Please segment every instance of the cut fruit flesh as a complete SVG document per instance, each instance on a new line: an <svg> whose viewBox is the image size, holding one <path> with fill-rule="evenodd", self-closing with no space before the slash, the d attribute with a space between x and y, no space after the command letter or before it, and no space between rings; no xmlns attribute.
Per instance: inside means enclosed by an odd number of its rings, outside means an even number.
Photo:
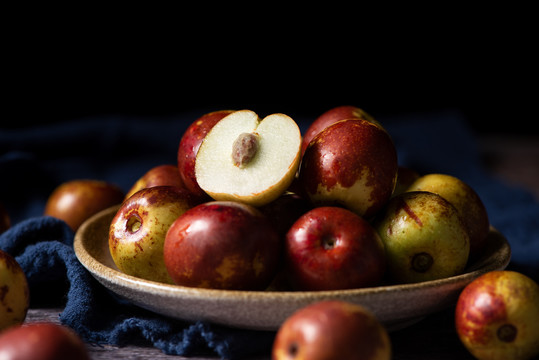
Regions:
<svg viewBox="0 0 539 360"><path fill-rule="evenodd" d="M198 152L196 159L195 170L197 181L200 187L216 200L236 200L256 206L264 205L276 198L287 189L294 177L299 165L301 140L300 130L294 120L283 114L272 114L260 120L256 113L249 110L243 110L235 112L220 120L206 136ZM250 155L247 163L237 166L232 155L234 142L245 134L255 134L257 143L256 152Z"/></svg>

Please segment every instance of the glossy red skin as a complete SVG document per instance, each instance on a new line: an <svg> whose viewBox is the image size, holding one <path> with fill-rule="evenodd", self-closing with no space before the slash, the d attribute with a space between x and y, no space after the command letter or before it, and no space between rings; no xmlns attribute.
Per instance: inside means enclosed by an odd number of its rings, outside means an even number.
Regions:
<svg viewBox="0 0 539 360"><path fill-rule="evenodd" d="M7 211L3 206L4 205L0 204L0 234L9 229L11 225L11 221L9 215Z"/></svg>
<svg viewBox="0 0 539 360"><path fill-rule="evenodd" d="M391 355L391 347L385 330L372 315L357 305L340 301L322 301L305 307L292 314L283 324L278 331L273 345L272 354L272 360L298 359L323 360L337 359L341 360L364 359L389 359Z"/></svg>
<svg viewBox="0 0 539 360"><path fill-rule="evenodd" d="M165 164L156 166L147 171L142 177L137 180L133 186L126 195L126 199L137 191L146 188L158 186L174 186L182 188L185 188L177 166L169 164Z"/></svg>
<svg viewBox="0 0 539 360"><path fill-rule="evenodd" d="M33 323L14 327L7 330L0 335L0 358L14 360L89 360L90 358L85 345L75 332L70 329L61 325L42 322L44 323Z"/></svg>
<svg viewBox="0 0 539 360"><path fill-rule="evenodd" d="M294 288L301 290L333 290L357 288L376 286L381 282L385 272L386 262L383 244L379 236L368 222L351 211L337 207L317 207L305 214L297 220L287 233L285 245L285 261L288 274ZM336 245L328 250L324 245L325 239L333 239Z"/></svg>
<svg viewBox="0 0 539 360"><path fill-rule="evenodd" d="M329 110L320 115L315 121L313 121L304 134L302 141L301 152L304 153L311 140L319 133L327 127L335 123L335 122L347 119L358 119L371 120L372 118L364 113L360 108L353 106L346 105L336 107Z"/></svg>
<svg viewBox="0 0 539 360"><path fill-rule="evenodd" d="M362 214L358 214L368 218L372 216L385 205L391 196L395 187L398 170L397 153L394 145L388 133L377 125L365 120L346 120L335 123L317 135L310 144L303 156L299 174L299 182L307 194L316 194L319 184L329 191L338 184L345 188L353 186L360 178L364 169L368 170L366 185L373 190L370 199L375 202ZM333 205L329 203L317 205Z"/></svg>
<svg viewBox="0 0 539 360"><path fill-rule="evenodd" d="M233 112L232 110L221 110L205 114L192 123L185 131L180 141L177 158L178 160L178 168L185 187L197 196L202 197L207 196L205 192L201 189L196 180L195 173L195 165L196 155L202 142L207 134L219 120Z"/></svg>
<svg viewBox="0 0 539 360"><path fill-rule="evenodd" d="M100 211L121 203L124 199L125 195L123 191L115 185L104 181L83 179L81 180L74 180L63 183L54 190L49 197L45 206L44 215L52 216L63 220L75 231L88 218Z"/></svg>
<svg viewBox="0 0 539 360"><path fill-rule="evenodd" d="M175 283L184 286L220 289L249 290L258 290L266 288L276 274L281 256L282 243L275 228L263 214L253 207L235 202L218 201L201 204L187 211L172 224L166 236L164 250L164 260L169 273ZM220 271L228 260L230 266L225 266L226 270Z"/></svg>

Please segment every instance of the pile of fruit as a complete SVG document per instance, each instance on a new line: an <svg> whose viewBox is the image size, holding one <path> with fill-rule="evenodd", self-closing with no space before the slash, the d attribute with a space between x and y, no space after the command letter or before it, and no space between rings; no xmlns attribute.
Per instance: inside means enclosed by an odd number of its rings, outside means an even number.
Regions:
<svg viewBox="0 0 539 360"><path fill-rule="evenodd" d="M488 238L489 222L485 207L476 192L462 180L447 174L418 174L415 170L399 166L396 149L389 133L379 122L357 107L341 106L329 110L314 121L303 136L293 118L283 114L273 114L261 119L250 110L210 112L195 120L186 130L179 143L177 165L162 165L148 170L125 195L111 183L83 180L73 181L76 190L59 187L50 197L46 213L64 219L75 231L85 219L97 211L121 203L110 225L109 250L119 271L148 280L184 286L225 290L308 291L348 289L428 281L461 274L470 263L480 258ZM472 282L462 293L456 308L456 329L466 347L478 358L497 355L526 359L539 352L539 339L533 331L539 321L539 286L524 275L508 271L500 271L486 274ZM280 328L274 344L274 359L321 358L321 353L328 352L328 358L349 359L360 353L373 355L365 358L391 358L391 347L387 333L370 312L359 305L330 301L311 305L291 316ZM77 207L68 205L78 196ZM93 204L84 208L82 198ZM505 304L502 311L494 304ZM512 296L517 287L520 295Z"/></svg>
<svg viewBox="0 0 539 360"><path fill-rule="evenodd" d="M395 147L390 135L382 125L359 108L344 106L329 110L314 121L303 136L294 120L285 114L273 114L261 119L250 110L211 112L197 119L187 128L179 143L178 165L164 165L151 169L134 184L111 223L109 237L109 247L114 262L121 271L144 279L186 286L230 290L337 290L441 279L462 273L467 265L481 254L490 227L487 213L476 191L458 178L443 174L428 174L421 176L412 169L399 166Z"/></svg>
<svg viewBox="0 0 539 360"><path fill-rule="evenodd" d="M344 106L329 110L314 121L303 136L294 120L283 114L274 114L261 119L253 111L217 111L202 116L190 125L181 139L178 152L178 169L160 177L182 187L147 186L166 166L151 169L135 186L135 193L124 201L110 225L109 246L113 260L121 271L146 279L185 286L217 289L307 291L346 289L392 284L413 283L445 278L463 273L467 265L480 257L486 244L489 227L487 212L477 193L459 178L444 174L419 174L412 169L399 166L395 147L390 135L382 125L359 108ZM494 353L524 358L539 351L539 341L527 327L539 319L539 287L531 279L514 272L501 272L497 276L479 278L462 294L456 313L456 326L463 343L477 357L489 357ZM280 328L273 349L273 359L326 358L352 359L363 353L364 358L386 359L391 357L391 345L386 330L368 310L358 305L333 301L312 304L290 316ZM488 297L508 304L507 312L491 318L492 306L481 304L477 297ZM508 290L499 290L503 285L526 290L523 300L513 300ZM526 312L530 319L521 318Z"/></svg>

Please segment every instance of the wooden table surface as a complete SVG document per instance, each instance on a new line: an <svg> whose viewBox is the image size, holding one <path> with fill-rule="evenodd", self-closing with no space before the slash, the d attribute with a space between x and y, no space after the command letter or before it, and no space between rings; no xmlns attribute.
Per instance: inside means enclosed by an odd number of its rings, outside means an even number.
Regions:
<svg viewBox="0 0 539 360"><path fill-rule="evenodd" d="M464 360L473 359L462 346L453 330L453 314L451 309L427 318L409 328L390 333L394 360L414 360L431 359L446 360L455 359ZM121 347L107 345L102 346L88 344L87 347L92 360L98 360L113 359L117 360L128 359L152 360L173 359L214 360L218 357L192 357L188 358L180 356L166 355L156 348L131 346ZM58 317L62 308L49 308L47 309L30 309L27 315L26 322L47 321L58 323ZM252 360L270 360L271 354L261 354L260 356L248 358Z"/></svg>
<svg viewBox="0 0 539 360"><path fill-rule="evenodd" d="M539 136L516 137L492 136L479 138L479 146L487 169L493 174L509 184L522 186L529 189L539 200L539 167L536 162L539 157ZM391 333L391 337L394 359L473 359L468 352L463 348L455 334L453 326L453 308L448 310L428 317L420 322L406 329ZM87 345L93 360L104 359L187 359L183 357L167 355L154 348L132 346L122 347ZM44 320L58 322L58 316L62 309L53 308L51 309L30 309L27 318L28 322L40 321ZM270 359L270 354L263 354L259 357L251 359L255 360ZM188 358L202 360L211 358Z"/></svg>

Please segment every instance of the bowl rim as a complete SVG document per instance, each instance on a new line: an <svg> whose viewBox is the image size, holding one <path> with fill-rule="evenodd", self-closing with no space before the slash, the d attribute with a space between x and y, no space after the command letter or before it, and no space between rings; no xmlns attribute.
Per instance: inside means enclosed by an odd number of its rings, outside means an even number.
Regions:
<svg viewBox="0 0 539 360"><path fill-rule="evenodd" d="M228 299L252 297L282 300L291 299L319 297L323 298L346 295L346 296L363 295L399 291L403 292L424 290L454 283L472 280L484 273L495 270L504 268L509 264L511 256L511 248L506 238L497 230L491 226L489 236L496 236L500 242L500 247L490 256L484 259L485 263L480 266L475 263L465 269L465 273L441 279L407 284L392 284L354 289L311 291L253 290L228 290L197 288L157 282L140 278L126 274L105 264L88 250L86 235L89 231L90 227L95 226L96 221L101 221L105 218L114 216L120 206L118 205L104 210L96 214L83 223L76 233L73 244L76 256L84 267L93 274L106 278L110 281L128 284L139 287L143 287L164 293L175 293L193 296L201 299L219 297L223 299Z"/></svg>

